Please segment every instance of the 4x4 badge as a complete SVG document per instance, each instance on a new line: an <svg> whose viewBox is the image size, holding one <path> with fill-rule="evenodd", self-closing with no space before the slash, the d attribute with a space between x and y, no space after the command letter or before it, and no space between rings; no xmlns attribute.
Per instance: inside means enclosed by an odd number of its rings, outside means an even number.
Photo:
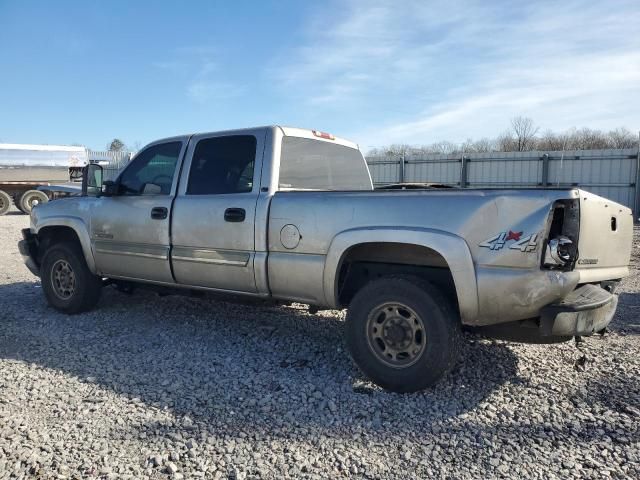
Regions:
<svg viewBox="0 0 640 480"><path fill-rule="evenodd" d="M523 232L514 232L510 230L507 232L502 232L480 243L479 246L493 250L498 250L504 247L505 243L513 240L514 242L507 247L510 249L519 250L522 252L531 252L536 250L537 244L537 234L532 234L522 237Z"/></svg>

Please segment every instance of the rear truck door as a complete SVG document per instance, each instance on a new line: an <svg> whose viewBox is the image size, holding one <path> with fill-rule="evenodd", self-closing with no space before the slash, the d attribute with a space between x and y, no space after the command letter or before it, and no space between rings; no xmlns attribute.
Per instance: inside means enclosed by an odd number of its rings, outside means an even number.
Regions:
<svg viewBox="0 0 640 480"><path fill-rule="evenodd" d="M97 271L104 276L137 279L170 283L174 283L169 262L170 237L170 209L178 184L177 172L186 147L188 137L178 137L151 144L135 156L116 181L118 186L117 195L97 198L92 208L90 234Z"/></svg>
<svg viewBox="0 0 640 480"><path fill-rule="evenodd" d="M260 187L260 180L266 131L262 128L231 133L203 134L191 138L172 215L172 241L171 260L175 279L180 284L205 287L228 291L251 293L257 293L254 271L255 249L255 216Z"/></svg>

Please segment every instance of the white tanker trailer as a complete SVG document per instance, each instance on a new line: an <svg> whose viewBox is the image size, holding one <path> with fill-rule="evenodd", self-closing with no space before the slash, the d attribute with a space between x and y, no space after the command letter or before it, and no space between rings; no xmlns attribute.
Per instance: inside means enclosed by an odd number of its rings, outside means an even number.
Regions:
<svg viewBox="0 0 640 480"><path fill-rule="evenodd" d="M21 211L29 213L35 204L49 201L55 193L38 190L38 188L48 186L54 183L64 183L81 180L83 167L88 163L88 152L85 147L79 146L10 144L0 144L0 215L4 215L9 209L12 202Z"/></svg>

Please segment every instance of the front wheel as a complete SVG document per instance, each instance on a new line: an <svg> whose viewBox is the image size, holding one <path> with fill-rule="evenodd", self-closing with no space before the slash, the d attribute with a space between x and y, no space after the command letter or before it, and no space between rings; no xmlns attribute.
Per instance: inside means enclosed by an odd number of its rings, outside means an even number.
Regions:
<svg viewBox="0 0 640 480"><path fill-rule="evenodd" d="M435 286L417 277L407 276L390 276L371 281L356 294L349 307L347 318L346 340L353 360L362 371L377 384L388 390L396 392L414 392L434 384L456 364L461 341L460 321L449 301Z"/></svg>
<svg viewBox="0 0 640 480"><path fill-rule="evenodd" d="M102 286L102 280L91 273L87 266L82 252L79 246L69 241L52 245L44 254L40 271L42 286L45 296L50 306L63 313L72 314L78 313L92 309L98 302Z"/></svg>

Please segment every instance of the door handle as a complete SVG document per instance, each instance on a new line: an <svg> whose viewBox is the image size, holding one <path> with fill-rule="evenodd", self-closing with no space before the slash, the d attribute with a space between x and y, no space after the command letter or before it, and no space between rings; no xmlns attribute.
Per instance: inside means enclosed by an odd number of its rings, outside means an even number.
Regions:
<svg viewBox="0 0 640 480"><path fill-rule="evenodd" d="M154 219L163 220L161 219L166 219L168 215L168 209L164 207L153 207L151 211L151 218Z"/></svg>
<svg viewBox="0 0 640 480"><path fill-rule="evenodd" d="M245 209L241 208L227 208L224 213L224 217L225 221L230 222L244 222L246 214Z"/></svg>

